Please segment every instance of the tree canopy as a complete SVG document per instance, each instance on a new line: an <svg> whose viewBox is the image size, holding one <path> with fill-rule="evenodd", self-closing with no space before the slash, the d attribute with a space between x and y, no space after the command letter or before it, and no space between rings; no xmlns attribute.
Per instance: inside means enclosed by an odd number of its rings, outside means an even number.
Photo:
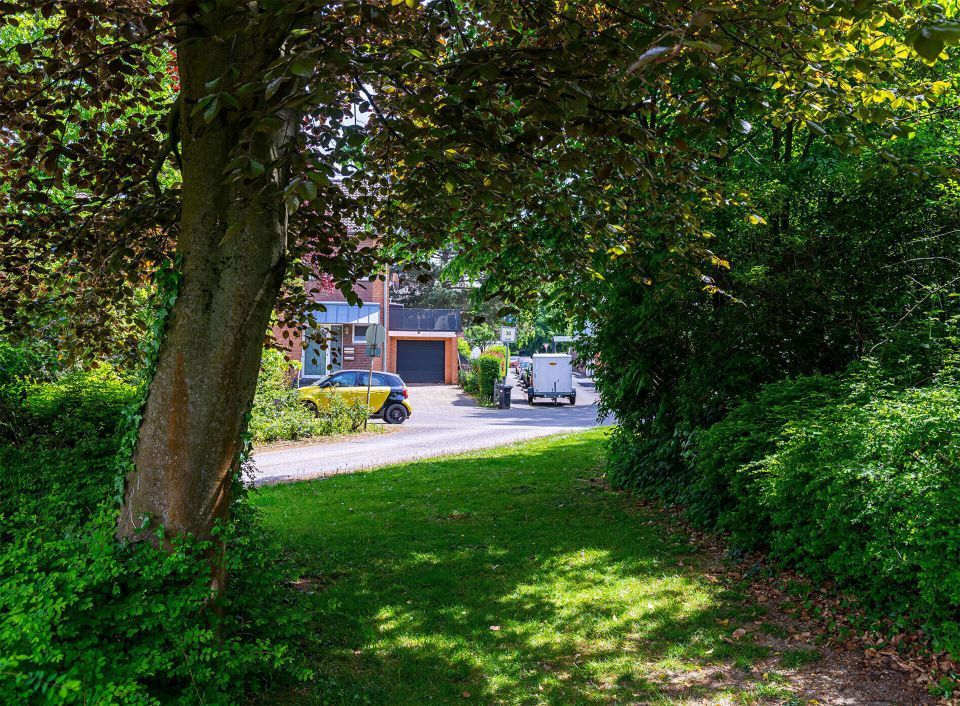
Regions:
<svg viewBox="0 0 960 706"><path fill-rule="evenodd" d="M308 275L327 274L352 299L351 281L373 271L378 257L397 261L451 243L467 256L462 266L489 272L482 294L514 300L543 280L572 281L569 300L587 312L595 301L586 285L615 273L643 287L670 276L692 277L712 292L729 262L712 250L708 221L716 209L732 209L752 223L765 221L747 193L718 179L728 161L773 126L785 152L817 140L895 160L885 143L910 134L914 113L931 109L949 85L930 67L960 35L952 9L919 0L612 0L556 2L541 0L328 1L324 0L3 0L0 6L0 311L4 335L36 335L38 325L64 349L102 350L116 344L103 330L118 319L145 328L136 294L163 262L173 259L176 275L128 482L120 535L142 539L147 516L169 529L209 536L215 518L226 513L267 326L275 307L288 322L300 323L309 298ZM359 245L371 233L382 241L380 251Z"/></svg>
<svg viewBox="0 0 960 706"><path fill-rule="evenodd" d="M370 253L359 250L343 224L357 220L410 249L430 248L451 237L492 257L551 264L559 275L575 262L600 271L606 257L692 256L700 264L713 261L699 223L702 206L742 205L747 218L758 219L743 195L722 193L705 169L752 142L755 122L794 127L798 144L816 136L855 150L880 148L884 137L907 134L910 111L930 106L944 84L909 58L935 58L958 34L940 7L926 2L678 2L399 2L179 2L62 0L40 3L4 2L0 161L5 187L0 193L6 246L0 264L4 323L22 327L67 311L69 341L96 347L104 314L131 311L132 290L176 244L181 191L179 145L182 120L213 131L228 123L240 126L224 179L259 183L277 168L284 172L277 196L290 216L291 275L321 268L343 285L372 266ZM191 33L199 18L213 18L217 42L230 57L226 71L197 78L182 75L177 54L203 42L208 32ZM255 141L280 129L289 112L298 126L270 165L255 157ZM307 299L293 276L284 303L293 311ZM243 220L227 223L229 237L245 237ZM241 55L251 37L261 44L258 56ZM528 276L519 266L505 286ZM550 227L577 222L577 233ZM185 97L181 81L198 82Z"/></svg>

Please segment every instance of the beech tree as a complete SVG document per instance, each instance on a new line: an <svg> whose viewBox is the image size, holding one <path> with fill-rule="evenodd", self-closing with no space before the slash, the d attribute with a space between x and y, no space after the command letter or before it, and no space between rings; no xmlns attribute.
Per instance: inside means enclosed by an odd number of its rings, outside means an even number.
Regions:
<svg viewBox="0 0 960 706"><path fill-rule="evenodd" d="M936 85L914 58L934 61L960 33L941 7L920 1L734 0L614 0L555 2L543 0L252 0L4 0L0 22L0 299L3 335L32 336L38 322L49 322L65 347L89 352L104 348L106 322L134 315L135 293L164 259L173 257L181 276L142 416L118 530L125 541L153 538L152 527L208 538L216 519L226 515L266 330L275 309L288 321L299 321L307 304L306 275L327 273L346 294L355 278L371 272L378 257L397 258L450 241L499 265L501 295L537 271L542 279L579 266L602 277L604 260L629 261L640 284L650 257L675 262L677 271L703 277L725 263L710 248L698 216L704 208L735 207L754 219L747 194L725 194L702 167L750 144L753 122L764 121L857 150L876 148L873 140L910 132L903 118L933 100ZM359 247L354 222L383 239L382 252Z"/></svg>

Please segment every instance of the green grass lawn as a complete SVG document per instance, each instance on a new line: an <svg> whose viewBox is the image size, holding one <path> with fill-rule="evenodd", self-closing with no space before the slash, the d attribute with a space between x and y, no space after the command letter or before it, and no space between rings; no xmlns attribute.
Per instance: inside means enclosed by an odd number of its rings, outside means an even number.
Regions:
<svg viewBox="0 0 960 706"><path fill-rule="evenodd" d="M591 704L708 702L759 703L785 695L775 676L750 669L767 651L747 638L725 642L737 625L760 615L744 597L707 578L696 552L652 514L604 486L602 463L605 431L598 430L464 456L412 463L370 472L262 489L255 496L268 525L303 572L300 589L311 592L314 640L306 648L317 679L309 686L274 695L266 703L279 704Z"/></svg>

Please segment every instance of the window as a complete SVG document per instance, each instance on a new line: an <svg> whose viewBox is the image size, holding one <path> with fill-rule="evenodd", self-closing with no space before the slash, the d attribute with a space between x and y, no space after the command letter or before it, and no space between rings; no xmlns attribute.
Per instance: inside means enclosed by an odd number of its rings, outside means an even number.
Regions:
<svg viewBox="0 0 960 706"><path fill-rule="evenodd" d="M373 376L372 386L383 387L392 387L389 378L385 375L378 373L374 373ZM357 386L367 387L368 379L369 374L365 372L357 373Z"/></svg>
<svg viewBox="0 0 960 706"><path fill-rule="evenodd" d="M353 338L354 343L366 343L366 338L368 325L354 325Z"/></svg>
<svg viewBox="0 0 960 706"><path fill-rule="evenodd" d="M329 386L336 387L352 387L356 385L356 378L357 374L354 372L340 372L342 373L337 373L331 376L329 380Z"/></svg>

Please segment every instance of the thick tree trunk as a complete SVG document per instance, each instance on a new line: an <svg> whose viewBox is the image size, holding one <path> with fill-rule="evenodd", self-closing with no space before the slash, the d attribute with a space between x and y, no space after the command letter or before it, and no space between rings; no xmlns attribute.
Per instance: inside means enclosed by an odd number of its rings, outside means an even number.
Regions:
<svg viewBox="0 0 960 706"><path fill-rule="evenodd" d="M253 181L227 183L223 171L240 139L238 113L225 110L208 125L201 116L189 116L198 99L210 92L204 85L233 67L252 74L271 58L263 36L231 35L226 41L216 35L230 28L219 26L215 15L186 29L177 53L180 70L183 198L178 252L182 259L182 282L160 350L156 373L150 387L134 455L135 470L128 475L117 535L124 540L155 542L152 531L160 524L167 538L187 533L202 539L210 538L215 521L228 515L232 483L241 447L239 441L255 388L264 337L285 270L287 216L281 194L281 175L271 165L296 128L293 115L278 132L258 136L250 155L267 166L266 175ZM227 227L235 222L244 225L227 237Z"/></svg>

